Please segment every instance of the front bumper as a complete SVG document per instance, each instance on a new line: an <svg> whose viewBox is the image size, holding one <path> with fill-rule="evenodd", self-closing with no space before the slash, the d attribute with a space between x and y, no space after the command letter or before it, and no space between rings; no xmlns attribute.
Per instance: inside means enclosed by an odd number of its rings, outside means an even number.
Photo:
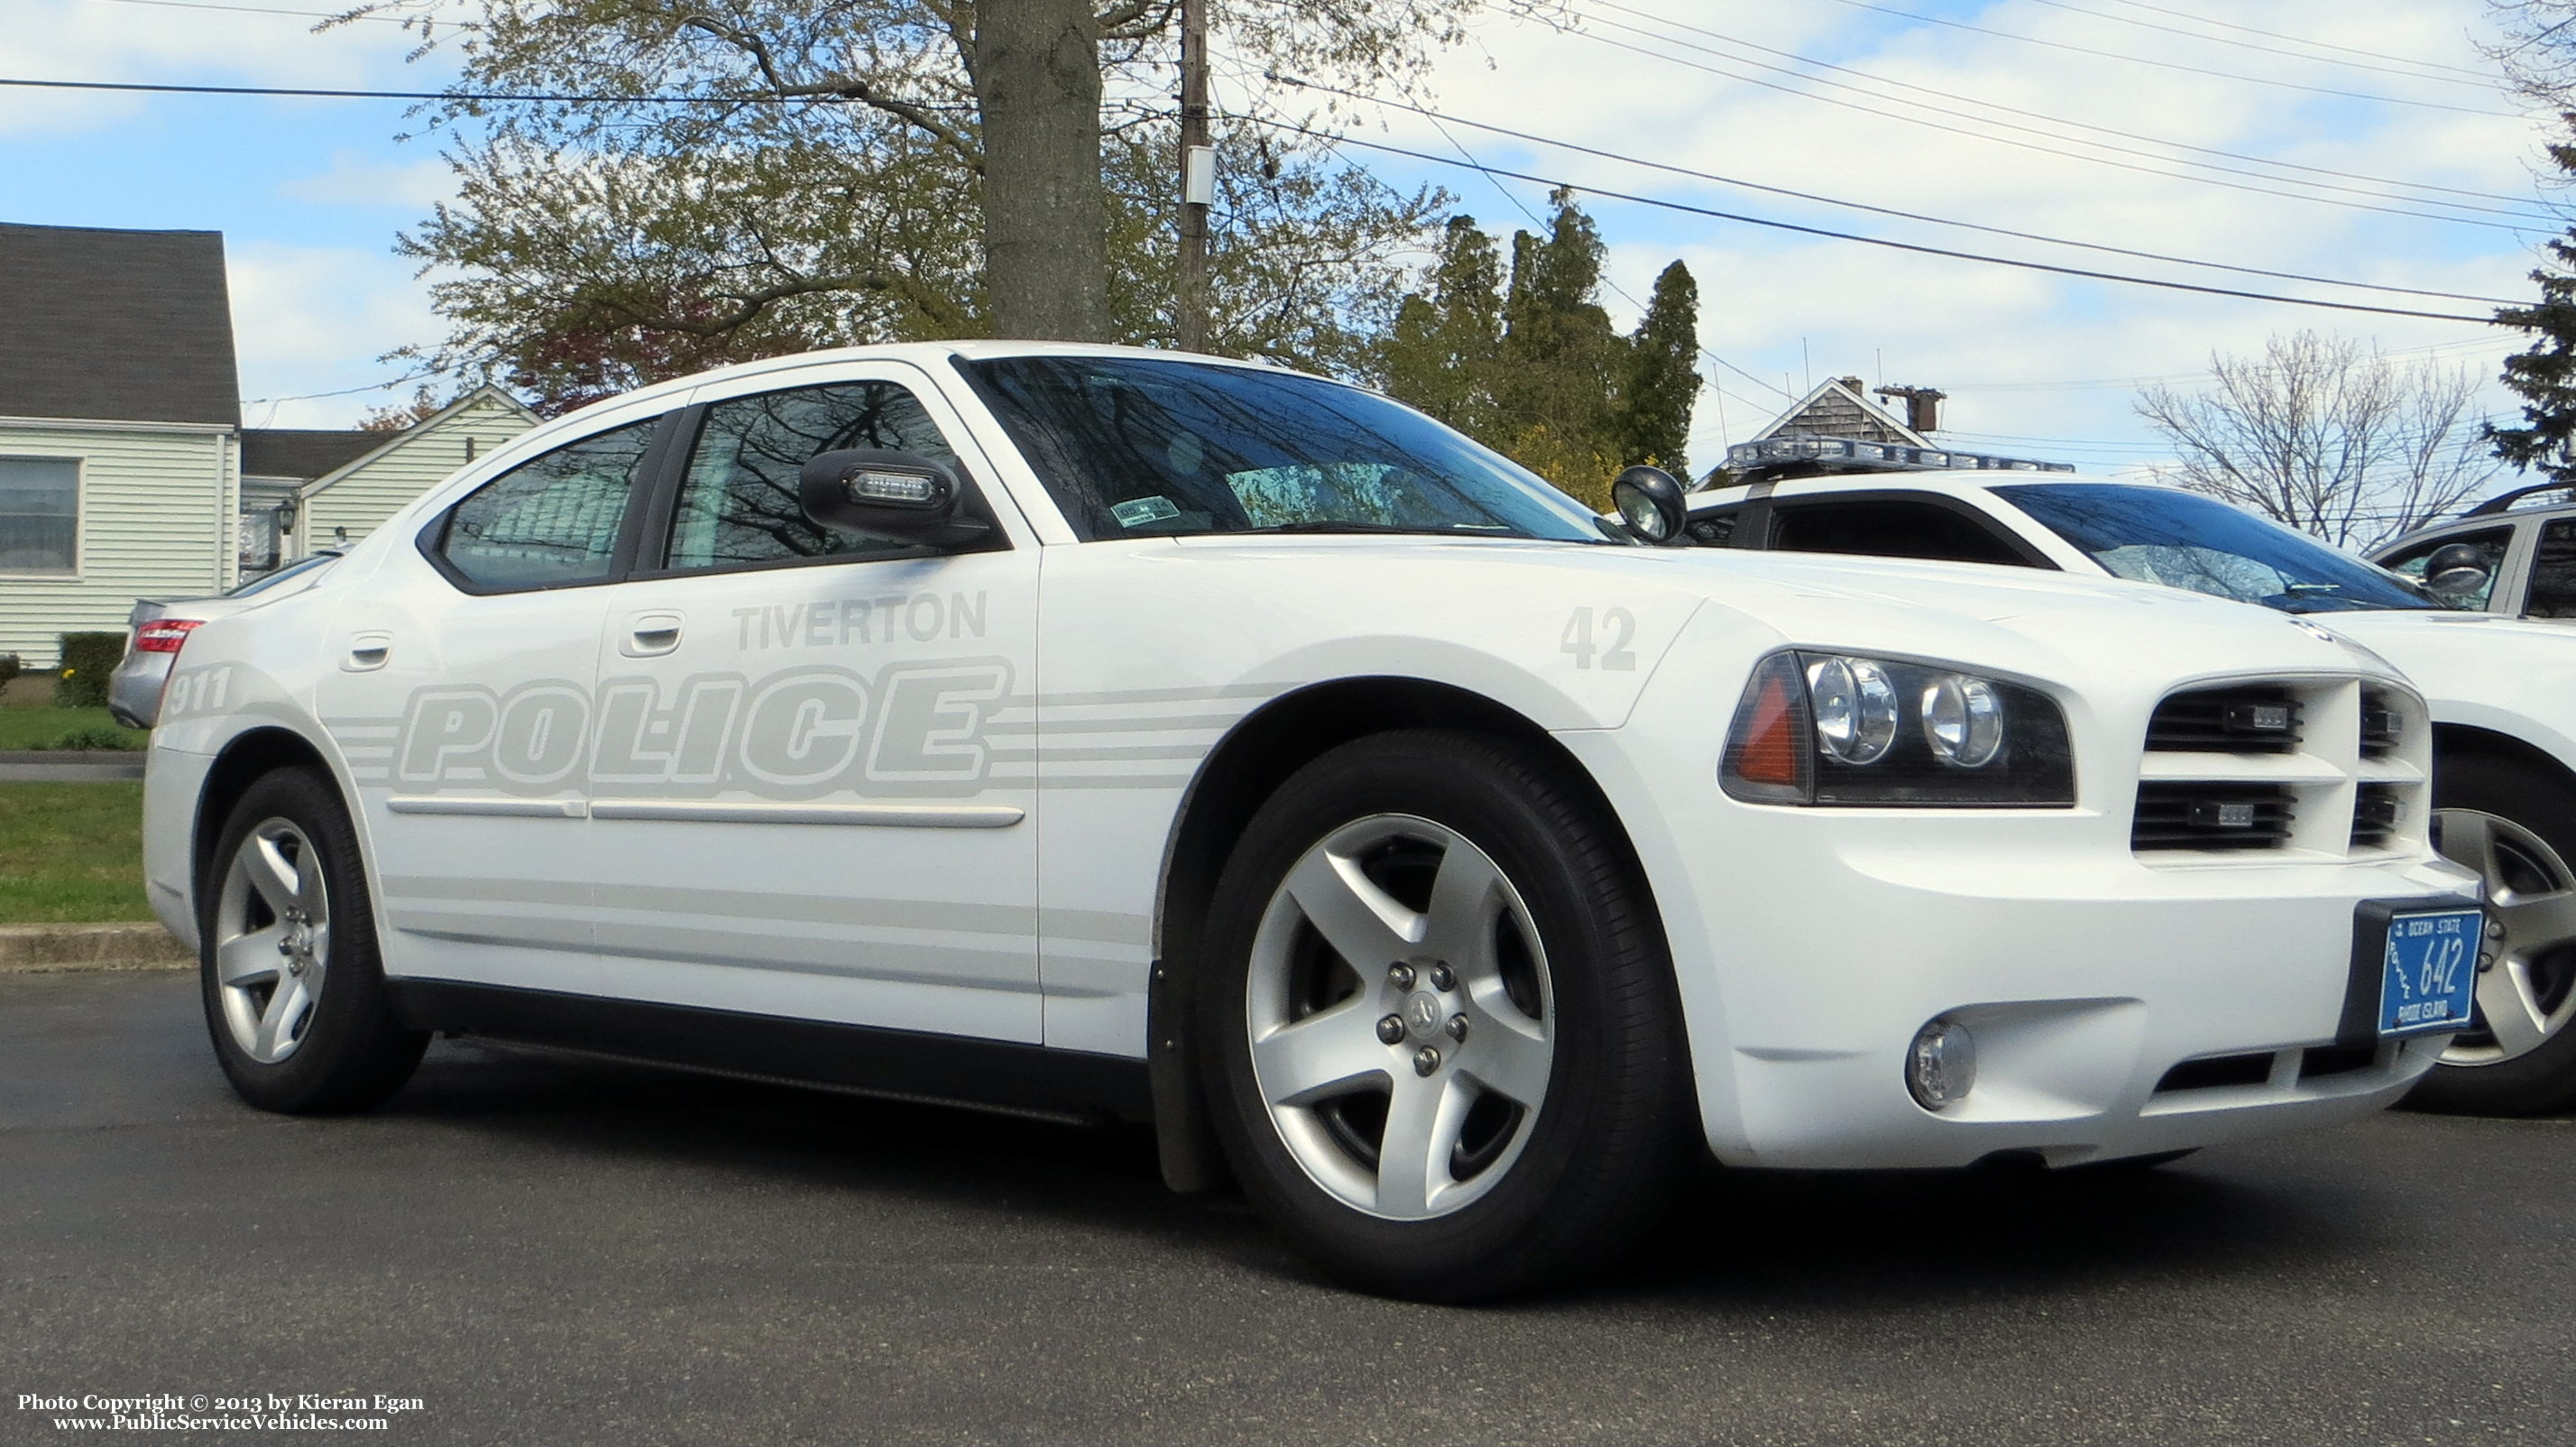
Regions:
<svg viewBox="0 0 2576 1447"><path fill-rule="evenodd" d="M2003 1152L2033 1152L2055 1165L2121 1158L2341 1122L2385 1107L2435 1062L2446 1036L2357 1051L2335 1046L2351 981L2355 907L2367 899L2473 903L2476 880L2438 858L2217 860L2183 865L2143 863L2126 849L2125 823L2090 811L1853 810L1743 806L1715 795L1686 810L1652 794L1619 751L1560 734L1597 772L1630 821L1673 947L1709 1145L1728 1164L1809 1168L1949 1167ZM1923 1024L1942 1016L1968 1025L1978 1040L1978 1082L1967 1098L1936 1114L1917 1104L1903 1082L1906 1049ZM2199 1082L2168 1073L2191 1061L2221 1062Z"/></svg>

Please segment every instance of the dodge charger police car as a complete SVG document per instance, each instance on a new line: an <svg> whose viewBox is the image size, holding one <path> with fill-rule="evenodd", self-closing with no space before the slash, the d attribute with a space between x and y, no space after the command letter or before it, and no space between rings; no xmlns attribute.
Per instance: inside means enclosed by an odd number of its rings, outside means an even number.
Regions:
<svg viewBox="0 0 2576 1447"><path fill-rule="evenodd" d="M2477 980L2474 1016L2410 1099L2414 1106L2497 1114L2547 1113L2576 1106L2576 863L2576 637L2560 626L2485 613L2500 547L2487 552L2450 531L2402 546L2385 557L2394 568L2432 582L2469 590L2449 594L2362 563L2309 537L2217 500L2165 486L1999 470L1825 475L1714 488L1692 496L1688 530L1696 541L1734 548L1947 559L2146 580L2272 608L2310 621L2393 661L2429 701L2438 777L2433 799L2435 839L2446 854L2483 875L2496 922L2494 959Z"/></svg>
<svg viewBox="0 0 2576 1447"><path fill-rule="evenodd" d="M2287 620L2160 588L1990 570L1676 549L1681 497L1660 473L1628 478L1629 528L1607 525L1506 460L1367 390L1259 365L1071 345L956 343L803 355L663 384L562 418L459 472L301 589L188 632L161 705L146 790L148 890L163 919L198 946L214 1050L246 1100L285 1112L360 1109L398 1089L436 1031L958 1103L1151 1121L1176 1186L1233 1174L1275 1225L1333 1274L1376 1290L1455 1299L1519 1290L1601 1260L1635 1235L1696 1151L1742 1167L1959 1166L2002 1155L2065 1165L2148 1160L2215 1142L2355 1118L2405 1091L2463 1022L2486 921L2474 881L2425 842L2431 735L2424 703L2375 656Z"/></svg>

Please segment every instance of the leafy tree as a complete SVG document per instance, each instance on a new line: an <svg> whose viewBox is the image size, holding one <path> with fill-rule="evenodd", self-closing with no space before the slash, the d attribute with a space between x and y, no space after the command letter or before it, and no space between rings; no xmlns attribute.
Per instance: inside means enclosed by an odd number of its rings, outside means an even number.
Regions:
<svg viewBox="0 0 2576 1447"><path fill-rule="evenodd" d="M439 400L429 385L425 383L417 387L411 399L406 402L392 402L368 412L356 423L356 430L389 433L405 431L435 415L448 404Z"/></svg>
<svg viewBox="0 0 2576 1447"><path fill-rule="evenodd" d="M1697 389L1696 283L1678 260L1663 272L1638 330L1622 338L1597 300L1604 248L1593 221L1561 191L1546 236L1515 232L1507 271L1497 246L1467 217L1452 218L1426 290L1404 298L1378 359L1385 389L1519 461L1587 503L1606 506L1612 477L1624 466L1645 461L1687 475L1684 448Z"/></svg>
<svg viewBox="0 0 2576 1447"><path fill-rule="evenodd" d="M398 242L429 273L450 337L415 354L445 370L498 371L551 410L694 367L828 345L989 334L1168 342L1177 129L1167 104L1177 37L1175 0L559 0L480 0L471 24L427 30L462 63L449 101L426 109L422 128L441 135L461 193ZM1212 268L1214 346L1344 370L1383 324L1444 196L1394 193L1334 159L1328 143L1295 132L1223 121ZM1466 0L1233 0L1212 27L1219 52L1355 88L1413 77L1431 49L1456 39ZM472 101L493 92L631 98L609 103ZM398 14L416 0L384 0L370 10Z"/></svg>
<svg viewBox="0 0 2576 1447"><path fill-rule="evenodd" d="M2362 550L2431 521L2483 486L2497 471L2471 409L2478 385L2465 369L2446 370L2430 361L2402 367L2355 341L2304 332L2271 338L2261 358L2213 356L2209 389L2185 394L2157 384L2140 392L2135 409L2177 449L2173 480L2304 530L2334 544Z"/></svg>

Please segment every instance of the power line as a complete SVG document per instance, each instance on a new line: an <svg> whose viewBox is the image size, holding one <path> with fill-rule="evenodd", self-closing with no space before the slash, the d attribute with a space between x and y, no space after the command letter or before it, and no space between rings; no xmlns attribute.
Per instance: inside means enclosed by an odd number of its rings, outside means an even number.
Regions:
<svg viewBox="0 0 2576 1447"><path fill-rule="evenodd" d="M2451 71L2458 75L2491 81L2493 77L2488 73L2431 61L2416 61L2383 52L2363 49L2271 31L2146 3L2142 0L2110 0L2114 3L2211 26L2371 58L2416 64L2431 68ZM2062 9L2078 9L2057 0Z"/></svg>
<svg viewBox="0 0 2576 1447"><path fill-rule="evenodd" d="M1744 49L1771 55L1804 66L1846 75L1881 86L1889 86L2045 123L2053 127L2070 127L2175 150L2245 162L2252 164L2410 190L2444 193L2529 207L2539 204L2529 198L2360 173L2279 160L2107 127L2008 105L1978 97L1909 82L1761 44L1701 26L1640 10L1613 0L1591 0L1595 5ZM1661 41L1721 57L1727 60L1896 103L1989 125L2002 126L2029 134L2055 137L2057 132L2026 127L1829 81L1647 32L1636 32L1633 27L1619 26ZM2188 165L2203 164L2178 157L2170 157L2078 140L2079 144ZM2421 204L2451 205L2433 197L2424 197ZM2405 200L2418 199L2399 196L2382 199ZM2229 168L2209 167L2243 175Z"/></svg>
<svg viewBox="0 0 2576 1447"><path fill-rule="evenodd" d="M318 19L339 19L344 18L401 24L406 22L405 17L366 14L346 15L342 12L326 12L258 6L212 3L208 0L101 0L101 3L118 3L150 6L161 8L302 17Z"/></svg>
<svg viewBox="0 0 2576 1447"><path fill-rule="evenodd" d="M1495 167L1475 165L1441 156L1262 117L1238 116L1253 123L1437 165L1457 167L1649 207L1761 227L1921 254L2078 278L2129 284L2183 292L2352 312L2493 325L2493 318L2279 295L2071 267L2042 262L1959 251L1725 211Z"/></svg>
<svg viewBox="0 0 2576 1447"><path fill-rule="evenodd" d="M2403 70L2355 61L2338 61L2307 53L2208 35L2158 23L2110 14L2057 0L2027 0L2032 3L2067 12L2202 41L2233 45L2246 49L2300 60L2340 65L2414 80L2461 85L2477 85L2492 91L2495 87L2494 77L2443 76L2427 74L2420 70ZM2399 57L2379 57L2395 61Z"/></svg>
<svg viewBox="0 0 2576 1447"><path fill-rule="evenodd" d="M1811 92L1625 42L1578 29L1572 33L1599 44L1667 63L1817 102L1992 143L2113 168L2241 191L2274 199L2286 199L2353 210L2411 217L2450 224L2505 231L2518 236L2530 235L2534 227L2479 220L2471 217L2447 215L2276 189L2281 185L2320 185L2276 176L2259 176L2273 186L2254 186L2207 176L2192 175L2096 156L2083 155L2056 147L1966 129ZM1680 41L1610 21L1601 22L1674 45L1698 49ZM2413 200L2418 204L2456 206L2460 204L2424 198L2390 197L2394 200ZM2019 130L2031 129L1971 115L1963 118ZM1941 108L1890 97L1879 98L1944 113ZM1842 89L1856 89L1813 77L1799 76L1795 78ZM1735 63L1780 71L1778 67L1726 57ZM2124 149L2078 139L2077 143L2113 150ZM2224 170L2201 162L2177 161L2181 164Z"/></svg>
<svg viewBox="0 0 2576 1447"><path fill-rule="evenodd" d="M839 98L828 96L737 95L705 96L602 95L557 93L465 92L417 92L279 87L199 85L164 83L76 81L0 77L0 87L228 96L369 100L444 101L482 103L637 104L719 104L833 102Z"/></svg>
<svg viewBox="0 0 2576 1447"><path fill-rule="evenodd" d="M1937 25L2041 47L2169 70L2340 98L2410 106L2467 114L2511 117L2517 113L2306 85L2272 78L2239 74L2047 40L1896 8L1869 0L1833 0L1837 3L1924 24Z"/></svg>
<svg viewBox="0 0 2576 1447"><path fill-rule="evenodd" d="M2174 264L2325 285L2512 306L2522 303L2502 298L2323 277L2185 257L2057 237L1836 198L1659 162L1433 111L1423 107L1281 75L1273 75L1281 83L1410 112L1430 119L1437 129L1444 121L1523 141L1678 175L1852 210L2036 242Z"/></svg>

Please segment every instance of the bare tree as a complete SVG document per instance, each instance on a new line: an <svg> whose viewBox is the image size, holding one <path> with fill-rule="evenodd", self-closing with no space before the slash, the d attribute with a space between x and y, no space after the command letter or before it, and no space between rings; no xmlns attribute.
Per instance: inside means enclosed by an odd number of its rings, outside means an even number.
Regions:
<svg viewBox="0 0 2576 1447"><path fill-rule="evenodd" d="M2164 480L2238 504L2342 546L2361 550L2425 524L2476 492L2499 471L2472 404L2479 386L2466 368L2446 369L2429 361L2402 366L2356 341L2304 332L2271 338L2259 359L2213 354L2210 387L2186 394L2158 384L2140 391L2135 410L2174 446L2178 463L2158 473Z"/></svg>

